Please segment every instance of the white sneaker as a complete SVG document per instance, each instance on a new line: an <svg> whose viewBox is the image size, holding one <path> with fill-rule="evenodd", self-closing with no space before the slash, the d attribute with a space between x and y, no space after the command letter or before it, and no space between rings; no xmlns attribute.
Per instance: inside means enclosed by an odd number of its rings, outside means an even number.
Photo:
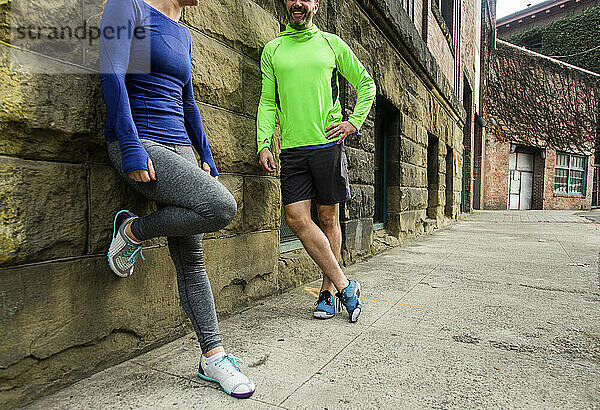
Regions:
<svg viewBox="0 0 600 410"><path fill-rule="evenodd" d="M113 237L107 255L110 268L115 274L121 277L127 277L133 273L133 267L139 254L145 259L142 253L142 248L141 244L135 244L129 239L125 233L125 228L129 222L138 217L126 210L122 210L117 213L114 219L113 230Z"/></svg>
<svg viewBox="0 0 600 410"><path fill-rule="evenodd" d="M221 387L225 392L233 397L242 399L250 397L255 392L255 385L250 379L241 372L238 363L241 359L236 358L232 355L225 354L220 358L210 364L202 354L198 373L199 377L205 380L219 383Z"/></svg>

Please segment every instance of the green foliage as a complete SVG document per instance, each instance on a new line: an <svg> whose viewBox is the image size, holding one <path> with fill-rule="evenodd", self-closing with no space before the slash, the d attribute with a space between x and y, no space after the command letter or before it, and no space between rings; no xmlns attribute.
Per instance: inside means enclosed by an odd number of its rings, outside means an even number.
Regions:
<svg viewBox="0 0 600 410"><path fill-rule="evenodd" d="M510 37L505 40L516 45L525 46L541 38L542 48L534 50L545 55L554 57L565 56L557 59L568 63L600 74L600 7L592 7L572 16L566 17L555 21L543 27L536 27Z"/></svg>

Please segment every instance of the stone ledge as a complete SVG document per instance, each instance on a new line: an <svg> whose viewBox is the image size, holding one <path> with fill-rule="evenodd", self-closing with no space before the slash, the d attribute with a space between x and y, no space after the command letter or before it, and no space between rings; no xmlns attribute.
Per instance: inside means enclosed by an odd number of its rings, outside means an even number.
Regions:
<svg viewBox="0 0 600 410"><path fill-rule="evenodd" d="M351 256L350 261L344 256L344 261L346 264L355 262L354 256L369 251L372 243L373 227L373 222L372 218L362 218L349 221L342 222L343 248L345 256Z"/></svg>
<svg viewBox="0 0 600 410"><path fill-rule="evenodd" d="M199 107L207 137L219 172L253 174L257 175L261 173L256 154L256 130L255 119L218 107L201 103Z"/></svg>
<svg viewBox="0 0 600 410"><path fill-rule="evenodd" d="M34 53L13 48L0 44L0 135L0 153L33 159L56 160L68 162L107 161L103 135L104 105L102 101L102 92L98 75L83 70L77 73L68 65Z"/></svg>
<svg viewBox="0 0 600 410"><path fill-rule="evenodd" d="M262 177L246 176L244 179L244 210L243 223L244 231L248 232L269 229L279 229L281 218L281 196L279 179L271 177Z"/></svg>
<svg viewBox="0 0 600 410"><path fill-rule="evenodd" d="M192 41L191 45L192 49L191 60L193 86L196 99L209 104L222 107L233 111L242 112L243 108L242 97L244 86L242 82L242 63L243 57L218 41L203 36L194 30L190 30Z"/></svg>
<svg viewBox="0 0 600 410"><path fill-rule="evenodd" d="M352 219L368 217L372 217L375 211L374 192L374 186L370 185L350 184L350 199L340 207L340 213L342 220L346 221Z"/></svg>
<svg viewBox="0 0 600 410"><path fill-rule="evenodd" d="M366 152L362 150L346 146L345 149L348 162L348 175L351 183L370 184L374 184L374 154Z"/></svg>
<svg viewBox="0 0 600 410"><path fill-rule="evenodd" d="M304 248L281 254L278 260L278 283L280 291L296 287L306 283L317 279L321 277L322 273L320 269L310 257Z"/></svg>

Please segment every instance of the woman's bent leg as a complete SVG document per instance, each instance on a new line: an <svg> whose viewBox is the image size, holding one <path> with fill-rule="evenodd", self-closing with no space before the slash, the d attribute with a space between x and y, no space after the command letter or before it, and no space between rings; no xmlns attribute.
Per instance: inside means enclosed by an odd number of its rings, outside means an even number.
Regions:
<svg viewBox="0 0 600 410"><path fill-rule="evenodd" d="M109 157L120 176L137 192L161 205L158 211L135 220L131 227L134 236L140 240L144 240L160 236L186 236L216 231L226 226L234 218L237 208L235 200L229 191L211 176L199 167L191 147L168 145L142 139L142 144L148 153L153 163L157 180L144 183L134 181L124 174L121 163L121 153L117 142L108 143Z"/></svg>

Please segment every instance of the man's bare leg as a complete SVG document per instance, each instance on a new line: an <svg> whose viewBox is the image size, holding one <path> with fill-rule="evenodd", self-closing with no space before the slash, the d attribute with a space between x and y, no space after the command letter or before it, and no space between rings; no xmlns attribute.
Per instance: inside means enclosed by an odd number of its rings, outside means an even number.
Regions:
<svg viewBox="0 0 600 410"><path fill-rule="evenodd" d="M339 262L341 255L342 234L339 219L339 204L335 204L331 205L317 205L318 216L321 228L328 239L332 251L337 261ZM326 275L323 275L323 281L320 291L322 292L328 290L332 295L335 294L335 287Z"/></svg>
<svg viewBox="0 0 600 410"><path fill-rule="evenodd" d="M340 291L348 286L349 282L343 272L333 251L327 236L311 219L311 200L309 199L286 205L284 209L285 213L286 223L294 233L301 241L304 247L312 258L323 271L325 275L334 286Z"/></svg>

